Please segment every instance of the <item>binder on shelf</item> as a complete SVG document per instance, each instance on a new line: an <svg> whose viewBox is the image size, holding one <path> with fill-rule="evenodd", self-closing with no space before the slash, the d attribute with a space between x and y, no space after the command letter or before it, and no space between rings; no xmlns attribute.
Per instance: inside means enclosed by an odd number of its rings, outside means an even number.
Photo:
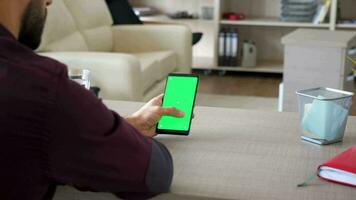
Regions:
<svg viewBox="0 0 356 200"><path fill-rule="evenodd" d="M238 35L237 30L233 30L235 31L232 31L231 40L231 58L230 65L233 66L237 66L238 64L238 43L239 43L238 39Z"/></svg>
<svg viewBox="0 0 356 200"><path fill-rule="evenodd" d="M238 57L239 53L238 50L239 42L238 33L237 29L228 29L222 28L219 34L219 58L218 62L219 66L234 66L236 67L238 63Z"/></svg>
<svg viewBox="0 0 356 200"><path fill-rule="evenodd" d="M219 33L219 54L218 65L220 66L224 66L225 64L224 62L226 58L225 57L226 53L225 52L225 41L226 37L225 33L226 35L225 29L221 29Z"/></svg>
<svg viewBox="0 0 356 200"><path fill-rule="evenodd" d="M231 31L227 31L226 33L225 46L225 51L226 53L225 58L226 56L225 62L225 66L230 66L231 59L232 55L232 35Z"/></svg>

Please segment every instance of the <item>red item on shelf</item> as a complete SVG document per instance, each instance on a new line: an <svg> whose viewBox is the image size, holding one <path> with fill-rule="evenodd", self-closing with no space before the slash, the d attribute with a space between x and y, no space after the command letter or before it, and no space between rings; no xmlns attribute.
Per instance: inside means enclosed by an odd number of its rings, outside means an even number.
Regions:
<svg viewBox="0 0 356 200"><path fill-rule="evenodd" d="M246 18L244 14L242 13L236 13L230 12L228 13L223 13L223 19L232 20L242 20Z"/></svg>

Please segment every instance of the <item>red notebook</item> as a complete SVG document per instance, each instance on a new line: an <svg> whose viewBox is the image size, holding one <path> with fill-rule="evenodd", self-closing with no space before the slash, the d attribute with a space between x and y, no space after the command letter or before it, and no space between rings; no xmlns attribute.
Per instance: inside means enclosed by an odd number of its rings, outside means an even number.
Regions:
<svg viewBox="0 0 356 200"><path fill-rule="evenodd" d="M342 184L354 187L356 187L356 145L355 145L350 148L333 158L329 160L320 166L319 165L319 170L318 175L320 178L325 180Z"/></svg>

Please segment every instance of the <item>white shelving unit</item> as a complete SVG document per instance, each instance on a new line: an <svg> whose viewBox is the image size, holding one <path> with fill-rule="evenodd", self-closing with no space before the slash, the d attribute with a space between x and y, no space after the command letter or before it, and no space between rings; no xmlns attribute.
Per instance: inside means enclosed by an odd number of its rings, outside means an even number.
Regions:
<svg viewBox="0 0 356 200"><path fill-rule="evenodd" d="M336 28L341 29L355 29L356 31L356 24L338 24L337 23Z"/></svg>
<svg viewBox="0 0 356 200"><path fill-rule="evenodd" d="M283 64L277 61L259 61L259 63L257 63L257 67L219 67L219 69L230 71L234 71L249 72L268 73L279 73L281 72L280 69L282 65Z"/></svg>
<svg viewBox="0 0 356 200"><path fill-rule="evenodd" d="M264 18L260 17L258 18L249 18L245 20L234 21L226 20L222 20L221 19L220 24L225 25L232 25L257 26L276 27L298 27L317 28L329 28L329 24L324 23L324 24L301 23L295 22L283 22L278 19L280 18L274 17L268 17Z"/></svg>
<svg viewBox="0 0 356 200"><path fill-rule="evenodd" d="M280 42L280 38L285 34L292 31L296 28L302 27L313 28L328 28L329 24L298 23L294 22L284 22L279 19L281 2L276 0L252 0L248 1L244 0L237 0L233 1L229 0L215 0L215 7L217 10L215 18L216 26L216 38L218 38L218 33L221 27L232 26L238 28L239 32L239 38L240 42L247 39L256 42L258 50L258 63L256 67L224 67L218 66L218 70L266 73L283 73L283 47ZM236 12L243 13L247 16L245 20L234 21L222 19L221 17L223 12ZM216 55L218 54L217 49L218 45L218 41L216 41ZM215 66L217 66L217 56L215 58ZM266 42L267 41L272 41L272 43Z"/></svg>
<svg viewBox="0 0 356 200"><path fill-rule="evenodd" d="M285 35L299 28L326 29L331 31L338 30L349 30L356 31L356 24L341 24L337 23L337 16L341 14L342 18L356 19L356 0L332 0L330 12L330 22L321 24L290 22L284 22L279 19L281 7L281 0L132 0L135 4L153 6L157 7L162 11L172 12L173 11L186 10L190 12L199 14L201 6L210 6L214 7L214 20L207 22L199 20L192 21L186 20L171 21L187 24L194 30L203 30L205 35L204 42L195 47L194 64L193 68L198 69L228 71L236 71L266 73L283 73L283 62L284 48L281 42L281 38ZM257 67L252 68L218 66L218 35L221 27L229 27L231 26L239 29L239 41L248 40L256 42L258 53ZM234 12L243 13L247 16L245 20L234 21L226 20L221 17L224 12ZM341 13L339 13L337 8L338 2L341 2Z"/></svg>
<svg viewBox="0 0 356 200"><path fill-rule="evenodd" d="M274 61L259 61L261 62L257 64L257 67L218 67L208 68L210 67L202 68L198 68L198 69L217 70L231 71L246 72L266 73L281 73L281 69L282 63Z"/></svg>

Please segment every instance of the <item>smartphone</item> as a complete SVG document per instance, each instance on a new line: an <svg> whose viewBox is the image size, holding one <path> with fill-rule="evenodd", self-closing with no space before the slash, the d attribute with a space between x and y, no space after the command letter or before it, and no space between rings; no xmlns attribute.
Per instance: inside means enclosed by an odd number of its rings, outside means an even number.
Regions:
<svg viewBox="0 0 356 200"><path fill-rule="evenodd" d="M162 116L157 125L157 134L189 135L193 113L197 90L198 89L199 77L193 74L173 74L169 74L166 81L166 85L164 94L162 102L162 107L174 107L183 112L184 112L184 117L180 118L168 116Z"/></svg>

